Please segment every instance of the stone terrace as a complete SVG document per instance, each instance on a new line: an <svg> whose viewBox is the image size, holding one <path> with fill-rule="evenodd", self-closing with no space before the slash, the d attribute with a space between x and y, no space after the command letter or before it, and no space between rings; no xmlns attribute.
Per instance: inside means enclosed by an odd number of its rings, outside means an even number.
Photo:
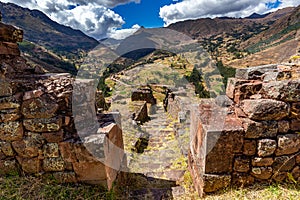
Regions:
<svg viewBox="0 0 300 200"><path fill-rule="evenodd" d="M227 89L227 96L221 96L214 100L204 100L192 113L191 137L192 137L189 156L189 164L195 186L200 196L202 196L206 193L215 192L230 185L245 186L250 185L256 182L279 182L291 179L298 181L300 180L300 137L299 133L300 129L300 66L292 65L269 65L243 69L238 69L235 78L229 79Z"/></svg>
<svg viewBox="0 0 300 200"><path fill-rule="evenodd" d="M91 85L91 80L75 80L68 74L37 74L38 70L27 65L25 61L21 56L17 43L23 40L23 31L10 26L0 23L0 175L9 175L26 174L52 176L59 182L84 182L94 184L101 184L110 189L121 167L124 154L123 140L121 126L118 122L119 114L117 113L96 115L96 102L104 102L100 95L96 93ZM86 122L95 121L93 129L84 129ZM73 114L74 108L80 108L77 113ZM78 94L74 95L74 88Z"/></svg>

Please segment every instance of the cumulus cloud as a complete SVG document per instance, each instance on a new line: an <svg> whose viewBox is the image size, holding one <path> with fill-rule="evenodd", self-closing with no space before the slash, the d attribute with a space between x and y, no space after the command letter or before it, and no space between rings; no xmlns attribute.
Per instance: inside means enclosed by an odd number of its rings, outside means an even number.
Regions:
<svg viewBox="0 0 300 200"><path fill-rule="evenodd" d="M17 4L21 6L26 7L32 9L37 9L42 11L49 16L52 20L56 21L61 24L69 26L75 29L78 29L84 32L84 33L97 39L101 39L111 35L115 37L125 37L126 33L128 34L133 32L136 30L136 26L131 29L118 30L125 22L122 17L110 9L118 5L123 4L130 2L135 2L139 4L140 0L30 0L26 1L22 0L3 0L3 2L9 2Z"/></svg>
<svg viewBox="0 0 300 200"><path fill-rule="evenodd" d="M183 1L169 5L164 6L160 8L160 17L162 18L166 25L180 21L189 19L193 19L207 17L213 17L211 18L227 15L225 16L232 17L243 17L248 16L255 12L258 13L264 13L270 11L270 8L268 8L267 3L273 3L277 0L255 0L257 1L249 0L209 0L211 1L203 0L183 0ZM280 0L281 4L280 7L295 6L300 5L300 0Z"/></svg>
<svg viewBox="0 0 300 200"><path fill-rule="evenodd" d="M141 28L137 23L135 26L134 24L131 28L127 29L119 29L119 30L114 28L109 31L108 36L111 38L119 40L124 39L133 34Z"/></svg>

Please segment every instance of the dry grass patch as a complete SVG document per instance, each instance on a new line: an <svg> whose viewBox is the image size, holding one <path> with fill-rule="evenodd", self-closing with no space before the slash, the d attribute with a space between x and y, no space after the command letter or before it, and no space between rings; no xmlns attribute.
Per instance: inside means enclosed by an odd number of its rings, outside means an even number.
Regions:
<svg viewBox="0 0 300 200"><path fill-rule="evenodd" d="M62 199L86 200L91 199L95 200L97 199L101 200L110 199L114 199L114 192L109 192L104 188L100 186L96 185L74 184L63 184L57 183L55 179L45 179L33 177L0 177L0 200L11 199L21 200L26 199L41 199L45 200Z"/></svg>

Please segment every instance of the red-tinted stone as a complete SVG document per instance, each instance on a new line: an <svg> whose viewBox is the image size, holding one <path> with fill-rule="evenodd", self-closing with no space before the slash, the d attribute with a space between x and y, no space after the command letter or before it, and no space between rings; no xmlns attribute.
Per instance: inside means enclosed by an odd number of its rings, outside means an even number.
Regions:
<svg viewBox="0 0 300 200"><path fill-rule="evenodd" d="M233 173L232 180L232 184L239 187L243 187L248 186L253 184L255 180L254 181L254 177L253 177L247 173Z"/></svg>
<svg viewBox="0 0 300 200"><path fill-rule="evenodd" d="M244 100L241 102L241 106L244 112L248 115L250 119L259 121L280 120L289 115L290 109L289 105L284 102L268 99L261 99L257 100Z"/></svg>
<svg viewBox="0 0 300 200"><path fill-rule="evenodd" d="M14 141L21 140L23 137L24 133L22 124L19 122L7 122L9 123L4 123L0 124L0 140L10 141Z"/></svg>
<svg viewBox="0 0 300 200"><path fill-rule="evenodd" d="M31 174L36 174L40 172L41 172L41 161L37 158L23 158L19 156L18 155L17 159L21 166L23 171L26 173Z"/></svg>
<svg viewBox="0 0 300 200"><path fill-rule="evenodd" d="M62 118L60 117L53 117L55 118L45 119L28 119L24 120L23 124L26 129L32 132L36 132L40 133L47 132L56 132L60 130L62 126Z"/></svg>
<svg viewBox="0 0 300 200"><path fill-rule="evenodd" d="M256 178L266 180L270 178L271 178L272 174L273 171L271 167L254 167L253 169L252 167L251 174Z"/></svg>
<svg viewBox="0 0 300 200"><path fill-rule="evenodd" d="M47 142L52 143L58 143L63 141L64 139L64 134L63 130L61 130L57 132L46 133L42 133L42 135L45 139Z"/></svg>
<svg viewBox="0 0 300 200"><path fill-rule="evenodd" d="M248 156L252 156L255 155L257 147L256 141L254 140L245 140L244 143L243 150L243 154Z"/></svg>
<svg viewBox="0 0 300 200"><path fill-rule="evenodd" d="M21 110L22 110L22 114L23 114L25 118L29 119L48 118L54 117L58 109L58 104L56 104L55 100L49 95L43 95L42 97L30 99L23 102Z"/></svg>
<svg viewBox="0 0 300 200"><path fill-rule="evenodd" d="M245 173L249 171L250 169L250 161L249 159L241 158L236 158L234 161L234 171L239 172L245 172Z"/></svg>
<svg viewBox="0 0 300 200"><path fill-rule="evenodd" d="M300 149L300 135L298 134L288 134L284 135L278 136L278 148L276 151L276 156L286 155L295 153L299 151Z"/></svg>
<svg viewBox="0 0 300 200"><path fill-rule="evenodd" d="M275 140L267 139L263 139L258 141L258 156L263 157L269 156L273 154L275 152L277 145Z"/></svg>
<svg viewBox="0 0 300 200"><path fill-rule="evenodd" d="M221 189L223 189L229 186L231 182L231 176L229 175L215 175L205 174L203 178L204 178L204 188L203 188L205 193L209 193L217 191Z"/></svg>
<svg viewBox="0 0 300 200"><path fill-rule="evenodd" d="M271 166L273 164L274 160L273 158L267 158L255 157L257 158L253 158L252 161L252 166L258 167L262 167Z"/></svg>

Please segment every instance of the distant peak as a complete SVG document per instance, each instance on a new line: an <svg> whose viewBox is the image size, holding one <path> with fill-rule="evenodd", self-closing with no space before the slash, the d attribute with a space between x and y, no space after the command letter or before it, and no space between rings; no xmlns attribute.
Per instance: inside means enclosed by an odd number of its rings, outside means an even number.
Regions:
<svg viewBox="0 0 300 200"><path fill-rule="evenodd" d="M271 13L263 14L254 13L249 16L244 18L249 19L257 19L264 18L270 14Z"/></svg>

